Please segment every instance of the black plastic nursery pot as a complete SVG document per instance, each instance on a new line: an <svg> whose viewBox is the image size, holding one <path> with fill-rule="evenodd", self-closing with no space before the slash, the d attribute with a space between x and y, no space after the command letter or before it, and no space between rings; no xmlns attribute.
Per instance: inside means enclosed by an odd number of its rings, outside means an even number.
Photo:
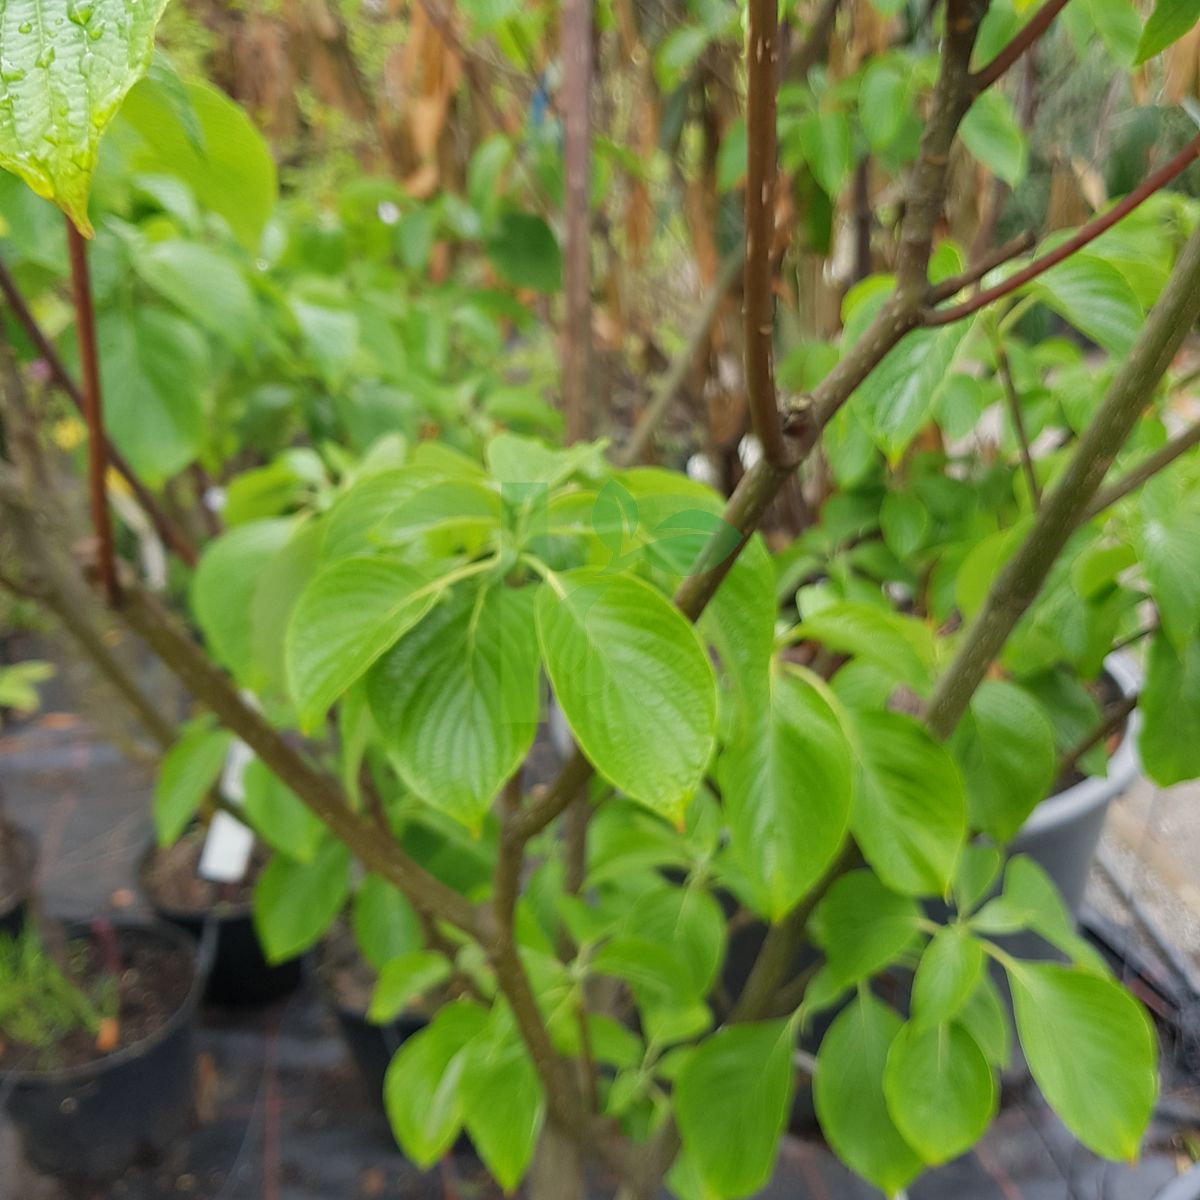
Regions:
<svg viewBox="0 0 1200 1200"><path fill-rule="evenodd" d="M3 833L3 850L0 854L0 935L17 936L24 926L31 883L36 861L36 842L31 834L17 826L6 824Z"/></svg>
<svg viewBox="0 0 1200 1200"><path fill-rule="evenodd" d="M186 1132L193 1118L195 1037L198 1004L203 987L209 945L197 945L180 930L161 924L121 924L114 927L119 948L124 956L140 944L178 950L190 974L182 1002L157 1030L109 1055L86 1064L59 1070L15 1070L0 1072L0 1089L8 1116L18 1132L26 1159L39 1171L88 1185L113 1180L135 1164L156 1161ZM68 937L86 937L86 925L67 925Z"/></svg>
<svg viewBox="0 0 1200 1200"><path fill-rule="evenodd" d="M219 903L206 910L187 909L171 905L158 898L149 882L149 867L158 849L151 845L143 856L138 870L141 887L158 918L186 932L197 941L210 929L213 943L212 961L204 996L205 1003L223 1007L252 1007L268 1004L294 993L303 979L302 959L298 958L275 964L267 962L254 926L251 904Z"/></svg>

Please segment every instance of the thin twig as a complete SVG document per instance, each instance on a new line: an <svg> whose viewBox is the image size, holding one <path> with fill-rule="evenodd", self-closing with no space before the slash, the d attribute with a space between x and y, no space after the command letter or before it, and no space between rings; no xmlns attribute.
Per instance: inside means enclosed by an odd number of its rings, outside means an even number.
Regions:
<svg viewBox="0 0 1200 1200"><path fill-rule="evenodd" d="M1092 519L1136 490L1191 449L1200 444L1200 421L1172 438L1155 452L1110 485L1098 492L1085 512L1083 521Z"/></svg>
<svg viewBox="0 0 1200 1200"><path fill-rule="evenodd" d="M1041 491L1035 471L1029 442L1024 422L1020 396L1016 388L1009 358L1002 338L993 321L988 321L988 331L997 361L997 372L1000 377L1014 431L1019 447L1020 458L1035 510L1041 506Z"/></svg>
<svg viewBox="0 0 1200 1200"><path fill-rule="evenodd" d="M1106 212L1090 221L1063 243L993 287L980 292L968 300L949 308L929 311L924 315L923 324L928 327L944 326L961 320L997 300L1010 294L1066 259L1100 236L1173 180L1200 156L1200 135L1196 136L1187 146L1162 167L1148 176L1136 189Z"/></svg>
<svg viewBox="0 0 1200 1200"><path fill-rule="evenodd" d="M1100 743L1120 727L1137 706L1139 699L1138 694L1126 695L1105 713L1097 726L1064 754L1060 760L1057 777L1060 782L1065 781L1075 770L1079 762L1092 748Z"/></svg>
<svg viewBox="0 0 1200 1200"><path fill-rule="evenodd" d="M19 323L50 371L52 381L82 415L84 408L82 393L66 369L60 356L34 316L7 267L0 261L0 289ZM163 540L188 566L194 566L198 557L196 549L188 537L165 513L152 493L138 477L110 439L106 438L107 452L112 465L126 481Z"/></svg>
<svg viewBox="0 0 1200 1200"><path fill-rule="evenodd" d="M986 89L1002 77L1017 60L1044 35L1059 12L1065 7L1069 0L1048 0L1035 15L991 61L973 75L972 80L977 93Z"/></svg>
<svg viewBox="0 0 1200 1200"><path fill-rule="evenodd" d="M618 466L630 466L639 461L685 379L701 347L705 342L723 299L739 275L745 260L745 246L741 244L726 258L691 327L683 347L675 357L655 388L653 396L642 413L628 441L613 457Z"/></svg>
<svg viewBox="0 0 1200 1200"><path fill-rule="evenodd" d="M1032 250L1036 243L1036 235L1030 231L1026 231L985 255L962 272L932 285L927 295L927 303L934 304L953 296L963 289L976 283L997 267Z"/></svg>
<svg viewBox="0 0 1200 1200"><path fill-rule="evenodd" d="M98 545L98 565L100 581L109 605L114 607L119 597L113 532L106 491L107 459L107 441L104 429L95 321L87 259L86 241L70 219L65 217L83 386L82 391L84 417L88 430L88 469L91 518Z"/></svg>

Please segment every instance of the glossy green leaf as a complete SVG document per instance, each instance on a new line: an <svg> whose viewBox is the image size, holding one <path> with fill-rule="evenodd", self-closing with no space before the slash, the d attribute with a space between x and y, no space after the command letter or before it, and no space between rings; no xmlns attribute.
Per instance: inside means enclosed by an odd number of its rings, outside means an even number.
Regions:
<svg viewBox="0 0 1200 1200"><path fill-rule="evenodd" d="M1200 738L1181 735L1181 731L1200 729L1200 641L1191 640L1181 652L1161 630L1154 635L1147 657L1146 679L1139 700L1142 722L1138 740L1138 751L1145 770L1154 781L1163 787L1200 777Z"/></svg>
<svg viewBox="0 0 1200 1200"><path fill-rule="evenodd" d="M163 758L155 785L153 800L153 812L158 843L162 846L173 844L184 831L195 815L209 790L219 778L234 737L229 732L198 724L191 727L178 739Z"/></svg>
<svg viewBox="0 0 1200 1200"><path fill-rule="evenodd" d="M380 968L379 976L367 1014L368 1020L377 1024L384 1024L394 1021L418 998L427 994L446 980L452 972L452 965L442 954L422 949L412 949L391 959Z"/></svg>
<svg viewBox="0 0 1200 1200"><path fill-rule="evenodd" d="M1150 1118L1158 1090L1157 1056L1153 1029L1143 1009L1119 983L1099 975L1064 966L1023 962L1009 972L1020 1040L1033 1077L1052 1108L1081 1142L1100 1156L1120 1160L1134 1159Z"/></svg>
<svg viewBox="0 0 1200 1200"><path fill-rule="evenodd" d="M276 963L293 958L311 947L327 930L340 912L349 893L350 879L350 856L346 847L336 840L327 839L310 863L299 863L280 855L273 856L254 888L253 915L255 930L269 962Z"/></svg>
<svg viewBox="0 0 1200 1200"><path fill-rule="evenodd" d="M174 97L159 82L146 78L131 91L121 111L121 118L141 136L142 144L132 153L132 165L146 172L171 174L187 183L204 209L221 214L244 246L256 250L277 198L276 168L268 146L243 109L216 88L206 83L187 83L185 120Z"/></svg>
<svg viewBox="0 0 1200 1200"><path fill-rule="evenodd" d="M242 273L230 258L202 244L180 239L172 239L138 246L132 260L138 275L158 293L209 332L235 347L244 346L252 335L257 313L253 295Z"/></svg>
<svg viewBox="0 0 1200 1200"><path fill-rule="evenodd" d="M440 603L373 666L367 676L368 699L381 734L404 781L420 798L473 830L478 829L499 790L524 758L535 735L538 716L538 659L529 592L498 586L481 590L463 587Z"/></svg>
<svg viewBox="0 0 1200 1200"><path fill-rule="evenodd" d="M896 139L904 123L909 93L909 81L899 63L877 59L869 64L864 73L858 99L860 121L869 146L877 153L888 148Z"/></svg>
<svg viewBox="0 0 1200 1200"><path fill-rule="evenodd" d="M537 630L546 666L557 698L581 748L595 767L628 795L678 823L702 779L715 743L717 697L713 668L694 629L671 603L646 583L632 577L584 569L551 576L537 591Z"/></svg>
<svg viewBox="0 0 1200 1200"><path fill-rule="evenodd" d="M1027 692L1009 683L991 680L983 683L972 699L968 711L950 743L961 769L966 788L971 825L1001 843L1009 841L1039 802L1047 796L1058 768L1053 728L1040 706Z"/></svg>
<svg viewBox="0 0 1200 1200"><path fill-rule="evenodd" d="M823 191L834 200L839 196L849 175L852 164L852 136L849 123L845 115L839 112L812 112L801 118L798 124L798 134L806 162Z"/></svg>
<svg viewBox="0 0 1200 1200"><path fill-rule="evenodd" d="M1139 556L1160 615L1164 631L1179 651L1194 642L1200 625L1200 556L1195 552L1200 540L1200 505L1193 494L1184 494L1174 478L1151 480L1141 495L1142 522L1136 537Z"/></svg>
<svg viewBox="0 0 1200 1200"><path fill-rule="evenodd" d="M352 923L357 942L365 958L377 970L396 957L421 947L425 940L419 917L401 892L379 876L367 875L356 891L353 904Z"/></svg>
<svg viewBox="0 0 1200 1200"><path fill-rule="evenodd" d="M532 214L509 211L500 215L496 229L487 241L488 257L502 277L513 286L550 294L560 289L562 276L562 254L554 233L542 218Z"/></svg>
<svg viewBox="0 0 1200 1200"><path fill-rule="evenodd" d="M191 584L192 609L214 655L243 682L250 682L256 657L253 625L250 619L258 583L272 556L286 544L296 524L290 519L272 519L237 527L209 544L202 554Z"/></svg>
<svg viewBox="0 0 1200 1200"><path fill-rule="evenodd" d="M981 1138L998 1109L998 1084L990 1064L968 1031L956 1023L927 1026L907 1023L890 1046L884 1074L884 1087L890 1114L905 1140L932 1166L962 1154Z"/></svg>
<svg viewBox="0 0 1200 1200"><path fill-rule="evenodd" d="M730 1200L754 1194L769 1181L786 1119L792 1088L792 1035L788 1023L777 1021L726 1027L701 1044L687 1060L674 1088L675 1110L683 1145L703 1181L714 1194Z"/></svg>
<svg viewBox="0 0 1200 1200"><path fill-rule="evenodd" d="M984 952L982 944L961 926L946 926L937 933L924 951L914 979L912 1007L915 1021L923 1027L946 1023L956 1016L976 989L984 964Z"/></svg>
<svg viewBox="0 0 1200 1200"><path fill-rule="evenodd" d="M1134 64L1140 65L1184 36L1200 19L1200 0L1156 0L1155 7L1142 32Z"/></svg>
<svg viewBox="0 0 1200 1200"><path fill-rule="evenodd" d="M842 601L805 616L796 633L805 639L818 641L828 649L872 662L888 672L895 679L923 693L932 681L935 648L932 632L927 625L913 618L860 602Z"/></svg>
<svg viewBox="0 0 1200 1200"><path fill-rule="evenodd" d="M945 895L952 880L967 829L967 805L961 776L948 750L934 739L919 722L898 712L854 713L856 747L860 768L853 809L852 831L869 863L892 890L914 895Z"/></svg>
<svg viewBox="0 0 1200 1200"><path fill-rule="evenodd" d="M385 1077L384 1101L389 1123L401 1149L419 1168L428 1169L449 1149L461 1129L463 1113L462 1080L471 1056L465 1050L486 1025L488 1012L474 1004L459 1000L440 1009L429 1025L406 1040L393 1057Z"/></svg>
<svg viewBox="0 0 1200 1200"><path fill-rule="evenodd" d="M245 810L250 821L261 837L274 849L299 862L312 862L325 836L325 825L261 760L255 759L247 767L243 777Z"/></svg>
<svg viewBox="0 0 1200 1200"><path fill-rule="evenodd" d="M960 134L964 143L973 155L998 177L1011 186L1018 184L1025 175L1028 164L1028 147L1013 110L1012 103L1000 89L992 88L977 97L961 123Z"/></svg>
<svg viewBox="0 0 1200 1200"><path fill-rule="evenodd" d="M348 557L336 561L319 572L302 592L290 617L285 642L285 660L290 693L303 726L311 730L319 726L331 704L430 611L438 596L438 588L427 571L381 558Z"/></svg>
<svg viewBox="0 0 1200 1200"><path fill-rule="evenodd" d="M683 1008L698 1001L700 993L689 957L673 946L652 938L630 934L623 934L608 941L592 955L589 966L594 973L622 980L630 984L643 1001L667 1007Z"/></svg>
<svg viewBox="0 0 1200 1200"><path fill-rule="evenodd" d="M545 1113L545 1098L541 1081L523 1045L511 1041L501 1047L473 1054L461 1084L465 1123L475 1148L487 1169L508 1195L522 1180L531 1162Z"/></svg>
<svg viewBox="0 0 1200 1200"><path fill-rule="evenodd" d="M1113 354L1123 355L1129 351L1144 316L1142 307L1128 282L1118 269L1096 255L1080 252L1052 268L1031 284L1028 290L1074 326Z"/></svg>
<svg viewBox="0 0 1200 1200"><path fill-rule="evenodd" d="M986 970L980 974L977 985L955 1018L972 1036L992 1066L1002 1071L1007 1069L1011 1061L1012 1029L1009 1007L1001 997L1000 992L990 973Z"/></svg>
<svg viewBox="0 0 1200 1200"><path fill-rule="evenodd" d="M816 689L790 673L775 675L766 707L718 758L717 771L731 832L731 852L744 873L758 912L774 921L784 916L821 878L842 847L849 825L853 786L853 763L845 734L827 702Z"/></svg>
<svg viewBox="0 0 1200 1200"><path fill-rule="evenodd" d="M812 930L815 939L825 951L830 978L837 985L847 987L876 974L910 949L918 939L920 911L914 900L891 891L869 870L857 870L842 876L831 887L814 914Z"/></svg>
<svg viewBox="0 0 1200 1200"><path fill-rule="evenodd" d="M919 496L911 492L890 491L885 495L880 512L881 528L886 545L897 557L904 559L915 553L923 544L930 526L930 514Z"/></svg>
<svg viewBox="0 0 1200 1200"><path fill-rule="evenodd" d="M691 993L696 996L706 995L711 989L724 958L726 932L725 921L720 906L710 893L697 886L664 888L648 892L635 902L627 917L625 928L628 933L672 948L686 964Z"/></svg>
<svg viewBox="0 0 1200 1200"><path fill-rule="evenodd" d="M115 443L141 478L153 485L165 481L197 458L205 437L205 417L202 393L207 351L203 339L192 325L168 312L141 307L133 312L113 308L97 320L97 336L106 426Z"/></svg>
<svg viewBox="0 0 1200 1200"><path fill-rule="evenodd" d="M884 1093L884 1072L891 1048L904 1023L893 1010L865 990L835 1020L820 1045L813 1085L814 1103L823 1134L840 1159L891 1198L906 1187L922 1170L924 1164L893 1122Z"/></svg>
<svg viewBox="0 0 1200 1200"><path fill-rule="evenodd" d="M123 0L88 0L87 4L58 0L10 0L0 8L0 57L4 61L0 130L0 167L19 175L37 194L55 201L86 236L93 234L87 211L92 176L97 161L100 139L128 91L147 69L153 53L155 30L167 0L147 0L134 6Z"/></svg>

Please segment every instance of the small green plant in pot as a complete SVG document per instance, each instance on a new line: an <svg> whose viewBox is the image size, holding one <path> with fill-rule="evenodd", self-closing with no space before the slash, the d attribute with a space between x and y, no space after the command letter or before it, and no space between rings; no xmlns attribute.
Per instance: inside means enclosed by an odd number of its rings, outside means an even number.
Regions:
<svg viewBox="0 0 1200 1200"><path fill-rule="evenodd" d="M192 579L192 611L206 644L102 552L109 603L226 729L247 743L299 814L263 823L278 852L255 887L255 920L272 954L296 953L320 939L347 907L403 926L379 972L377 1014L434 994L445 1000L393 1056L384 1095L396 1139L416 1163L433 1164L464 1131L500 1186L555 1200L581 1200L591 1159L604 1166L606 1187L630 1200L750 1197L769 1180L795 1085L794 1047L818 1016L836 1013L817 1049L813 1083L817 1118L838 1156L888 1195L976 1144L993 1120L1013 1037L992 969L1005 973L1021 1049L1048 1103L1089 1150L1122 1161L1136 1155L1157 1095L1155 1034L1147 1016L1080 937L1046 872L1003 846L1053 784L1069 742L1054 722L1061 708L1031 685L1030 655L1068 692L1097 674L1146 586L1160 612L1143 745L1158 779L1197 772L1162 710L1195 705L1196 581L1160 529L1179 512L1150 492L1144 530L1119 507L1103 484L1126 447L1135 478L1176 455L1140 444L1146 411L1200 310L1200 238L1189 210L1153 242L1170 261L1115 322L1067 314L1113 356L1103 383L1066 414L1069 437L1037 456L1016 410L993 504L971 521L952 493L988 486L988 457L956 463L949 444L900 470L960 349L979 388L1021 386L1021 351L988 323L1010 303L1059 305L1067 265L1075 299L1100 275L1126 300L1111 270L1069 258L1147 196L1136 195L1017 269L1028 244L966 264L935 245L957 133L979 146L996 121L993 86L1052 23L1053 1L1023 28L985 23L987 5L949 0L936 62L915 73L902 211L895 221L894 272L864 282L847 302L843 334L803 393L780 402L773 378L777 5L751 0L747 8L745 382L760 454L728 499L669 470L613 467L601 442L561 448L502 432L477 457L428 441L346 474L325 507L248 521L209 544ZM888 560L864 572L874 540L800 588L799 621L779 622L779 571L757 529L786 482L823 446L832 459L849 445L866 465L823 503L813 539L836 559L860 484L892 558L918 556L919 572ZM546 709L547 681L577 746L549 786L526 788L524 768ZM742 986L726 995L721 969L738 909L769 928ZM798 119L802 145L846 146L816 105ZM1061 960L1019 958L1004 940L1027 930L1053 945ZM1025 363L1052 397L1074 364ZM910 1006L884 1000L881 979L912 973ZM974 389L961 383L941 416L948 427ZM826 155L807 150L816 182L829 182ZM811 969L793 967L805 945L817 951ZM1062 612L1082 607L1083 631Z"/></svg>

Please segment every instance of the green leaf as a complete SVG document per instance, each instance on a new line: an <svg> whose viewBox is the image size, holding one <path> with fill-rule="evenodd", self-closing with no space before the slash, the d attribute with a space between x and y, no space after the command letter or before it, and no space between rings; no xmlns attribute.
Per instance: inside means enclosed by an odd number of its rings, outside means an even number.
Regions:
<svg viewBox="0 0 1200 1200"><path fill-rule="evenodd" d="M510 1042L497 1049L472 1054L461 1084L465 1123L475 1148L487 1169L507 1194L511 1194L523 1178L532 1158L545 1113L545 1097L541 1082L530 1058L521 1043Z"/></svg>
<svg viewBox="0 0 1200 1200"><path fill-rule="evenodd" d="M910 492L889 492L885 495L880 512L880 522L885 544L898 558L905 559L914 554L923 545L930 526L929 511L918 496Z"/></svg>
<svg viewBox="0 0 1200 1200"><path fill-rule="evenodd" d="M887 671L892 678L923 692L932 683L935 646L933 634L927 625L913 618L860 602L844 601L829 606L816 613L806 614L796 632L800 637L821 642L826 648L874 663Z"/></svg>
<svg viewBox="0 0 1200 1200"><path fill-rule="evenodd" d="M1036 296L1071 324L1113 354L1123 355L1129 352L1144 315L1143 308L1125 277L1117 268L1095 255L1078 253L1052 268L1028 286L1029 293Z"/></svg>
<svg viewBox="0 0 1200 1200"><path fill-rule="evenodd" d="M985 681L971 700L969 710L950 743L962 769L972 826L1002 843L1009 841L1039 802L1045 798L1056 776L1057 760L1053 728L1040 705L1027 692L1007 682Z"/></svg>
<svg viewBox="0 0 1200 1200"><path fill-rule="evenodd" d="M775 921L784 916L821 878L842 847L848 828L852 798L853 766L848 744L840 723L818 691L792 674L776 674L766 708L718 758L717 770L731 832L731 851L746 877L757 911Z"/></svg>
<svg viewBox="0 0 1200 1200"><path fill-rule="evenodd" d="M1146 678L1139 700L1142 722L1138 742L1139 756L1148 775L1163 788L1200 776L1200 738L1180 735L1182 731L1200 729L1200 641L1193 639L1180 652L1162 631L1154 635L1148 652Z"/></svg>
<svg viewBox="0 0 1200 1200"><path fill-rule="evenodd" d="M1121 67L1128 68L1134 64L1139 52L1142 33L1141 19L1137 8L1128 0L1088 0L1087 11L1095 28L1113 57ZM1194 4L1192 21L1200 17L1200 4Z"/></svg>
<svg viewBox="0 0 1200 1200"><path fill-rule="evenodd" d="M1144 1011L1126 990L1113 980L1067 966L1023 962L1009 970L1019 1036L1032 1075L1052 1108L1084 1145L1103 1157L1128 1161L1137 1157L1140 1140L1149 1122L1158 1090L1157 1057L1154 1032Z"/></svg>
<svg viewBox="0 0 1200 1200"><path fill-rule="evenodd" d="M209 544L202 554L191 584L191 603L194 614L214 654L219 661L246 683L256 658L253 625L249 618L260 578L272 556L282 548L291 536L296 523L289 519L273 519L236 527Z"/></svg>
<svg viewBox="0 0 1200 1200"><path fill-rule="evenodd" d="M452 965L441 953L415 948L392 958L381 967L367 1016L368 1020L377 1024L386 1024L393 1021L410 1006L411 1002L444 982L452 974Z"/></svg>
<svg viewBox="0 0 1200 1200"><path fill-rule="evenodd" d="M654 70L659 87L665 93L669 93L679 86L687 72L693 67L712 40L712 34L700 25L681 25L673 30L664 38L655 55Z"/></svg>
<svg viewBox="0 0 1200 1200"><path fill-rule="evenodd" d="M896 62L876 59L868 65L864 73L858 97L860 122L871 150L876 153L887 149L896 139L903 127L909 100L909 80Z"/></svg>
<svg viewBox="0 0 1200 1200"><path fill-rule="evenodd" d="M835 199L840 195L852 167L852 137L849 122L844 114L839 112L827 113L813 111L798 121L798 133L805 159L818 183L828 196Z"/></svg>
<svg viewBox="0 0 1200 1200"><path fill-rule="evenodd" d="M599 771L633 799L679 823L707 767L715 742L717 698L713 667L695 631L676 608L649 585L632 577L582 569L550 576L537 591L537 634L554 691L581 749Z"/></svg>
<svg viewBox="0 0 1200 1200"><path fill-rule="evenodd" d="M131 165L144 172L170 174L186 182L204 208L221 215L245 247L256 250L277 198L276 166L265 140L239 106L218 89L206 83L190 83L185 87L191 121L181 119L178 107L168 90L150 78L133 87L121 110L121 118L139 134L143 144L131 155ZM198 127L200 140L194 136Z"/></svg>
<svg viewBox="0 0 1200 1200"><path fill-rule="evenodd" d="M917 941L921 911L912 899L892 892L870 871L858 870L844 875L834 883L816 911L813 923L813 937L825 951L830 979L838 986L848 987L879 972L906 952Z"/></svg>
<svg viewBox="0 0 1200 1200"><path fill-rule="evenodd" d="M340 912L349 892L350 855L346 847L336 840L327 839L310 863L299 863L277 854L265 868L254 889L253 904L254 925L268 961L274 964L295 957L313 945L326 931Z"/></svg>
<svg viewBox="0 0 1200 1200"><path fill-rule="evenodd" d="M897 462L912 440L930 419L961 343L971 324L967 322L932 331L918 331L909 335L887 354L880 364L856 389L854 404L868 426L876 443L893 462Z"/></svg>
<svg viewBox="0 0 1200 1200"><path fill-rule="evenodd" d="M697 886L680 888L666 888L648 892L635 903L626 920L626 932L672 948L684 962L688 972L691 995L705 996L712 987L724 957L726 931L724 918L719 905L712 895Z"/></svg>
<svg viewBox="0 0 1200 1200"><path fill-rule="evenodd" d="M977 97L961 123L960 134L964 143L973 155L998 177L1011 186L1017 185L1024 177L1028 164L1028 149L1025 137L1018 123L1010 100L1001 90L992 88Z"/></svg>
<svg viewBox="0 0 1200 1200"><path fill-rule="evenodd" d="M205 724L197 724L189 728L174 744L163 758L154 790L153 811L158 842L160 846L170 845L178 839L194 816L208 791L218 781L234 736L225 730L213 730Z"/></svg>
<svg viewBox="0 0 1200 1200"><path fill-rule="evenodd" d="M195 459L205 439L205 419L202 392L207 353L202 336L185 321L165 311L142 307L132 312L116 309L103 314L96 323L106 428L136 473L151 485L162 483Z"/></svg>
<svg viewBox="0 0 1200 1200"><path fill-rule="evenodd" d="M441 472L412 466L385 470L358 480L338 498L328 516L323 553L326 560L362 554L374 548L376 531L381 522L410 497L442 478Z"/></svg>
<svg viewBox="0 0 1200 1200"><path fill-rule="evenodd" d="M0 667L0 707L7 707L26 712L33 712L39 707L40 701L37 685L51 678L55 672L54 664L38 660L25 660L8 666Z"/></svg>
<svg viewBox="0 0 1200 1200"><path fill-rule="evenodd" d="M769 1181L788 1111L792 1087L792 1035L788 1022L775 1021L726 1027L702 1043L688 1059L674 1088L675 1110L683 1146L707 1187L717 1196L731 1198L751 1196Z"/></svg>
<svg viewBox="0 0 1200 1200"><path fill-rule="evenodd" d="M613 938L598 949L590 960L590 969L595 973L623 980L633 986L641 1001L676 1008L684 1008L698 1000L700 992L694 985L695 975L687 957L672 946L647 937L627 934Z"/></svg>
<svg viewBox="0 0 1200 1200"><path fill-rule="evenodd" d="M247 766L243 779L245 791L244 803L247 815L257 832L271 847L298 862L312 862L325 836L325 824L260 760L256 759Z"/></svg>
<svg viewBox="0 0 1200 1200"><path fill-rule="evenodd" d="M1164 631L1178 649L1182 650L1195 640L1200 622L1200 556L1195 552L1200 540L1200 507L1194 495L1184 493L1174 478L1161 478L1151 482L1142 493L1140 505L1143 519L1137 538L1139 556L1160 614Z"/></svg>
<svg viewBox="0 0 1200 1200"><path fill-rule="evenodd" d="M945 895L951 883L967 828L966 798L961 777L952 756L918 721L897 712L854 713L860 773L853 808L852 831L869 863L892 890L914 895Z"/></svg>
<svg viewBox="0 0 1200 1200"><path fill-rule="evenodd" d="M538 659L529 592L498 586L481 590L462 588L439 604L372 667L367 677L368 698L376 723L407 786L430 805L477 831L498 792L523 759L533 741L538 717Z"/></svg>
<svg viewBox="0 0 1200 1200"><path fill-rule="evenodd" d="M972 1036L992 1066L1000 1070L1006 1070L1010 1062L1012 1033L1009 1011L989 973L985 970L980 974L977 986L958 1013L956 1019Z"/></svg>
<svg viewBox="0 0 1200 1200"><path fill-rule="evenodd" d="M341 559L321 570L302 592L289 620L285 644L285 659L289 690L303 727L312 731L319 726L330 706L410 629L424 618L438 598L438 588L427 572L382 558L349 557Z"/></svg>
<svg viewBox="0 0 1200 1200"><path fill-rule="evenodd" d="M842 1161L889 1196L894 1196L912 1182L924 1167L921 1160L897 1128L889 1112L884 1091L884 1072L891 1048L904 1023L893 1010L865 990L834 1021L819 1047L813 1085L815 1108L824 1135Z"/></svg>
<svg viewBox="0 0 1200 1200"><path fill-rule="evenodd" d="M94 233L86 210L101 137L130 88L147 71L153 52L155 30L167 0L148 0L133 7L124 0L88 0L83 4L64 0L16 0L0 8L0 57L3 61L3 102L0 106L0 167L18 175L39 195L55 201L87 237Z"/></svg>
<svg viewBox="0 0 1200 1200"><path fill-rule="evenodd" d="M422 926L416 912L397 888L376 875L366 875L354 896L352 923L358 944L368 962L378 971L393 958L423 946L424 940Z"/></svg>
<svg viewBox="0 0 1200 1200"><path fill-rule="evenodd" d="M560 290L562 277L562 257L557 239L545 221L536 215L511 211L501 214L495 231L488 239L486 246L488 257L501 276L514 287L531 289L543 293L552 293Z"/></svg>
<svg viewBox="0 0 1200 1200"><path fill-rule="evenodd" d="M404 1154L421 1169L428 1169L449 1149L461 1128L463 1112L461 1084L471 1056L463 1051L483 1029L489 1017L485 1010L474 1004L459 1000L440 1009L430 1024L406 1040L393 1057L385 1078L384 1101L391 1128Z"/></svg>
<svg viewBox="0 0 1200 1200"><path fill-rule="evenodd" d="M1142 32L1134 64L1139 65L1156 55L1188 33L1200 18L1200 0L1156 0L1155 7Z"/></svg>
<svg viewBox="0 0 1200 1200"><path fill-rule="evenodd" d="M138 245L132 257L135 270L148 285L208 331L235 347L244 346L252 335L256 321L256 309L253 295L243 275L231 259L202 244L178 239Z"/></svg>
<svg viewBox="0 0 1200 1200"><path fill-rule="evenodd" d="M923 954L914 979L913 992L913 1011L915 1020L922 1026L943 1024L956 1016L976 989L984 964L984 952L982 944L960 925L946 926L935 935Z"/></svg>
<svg viewBox="0 0 1200 1200"><path fill-rule="evenodd" d="M359 347L360 331L358 316L348 309L329 304L317 303L294 297L289 300L289 307L296 321L306 353L311 358L324 382L332 389L338 389L346 384Z"/></svg>
<svg viewBox="0 0 1200 1200"><path fill-rule="evenodd" d="M290 616L301 593L318 568L324 531L317 521L301 518L286 544L268 560L259 577L250 612L255 652L256 685L280 696L286 695L285 638Z"/></svg>
<svg viewBox="0 0 1200 1200"><path fill-rule="evenodd" d="M998 1109L998 1086L990 1064L968 1031L957 1024L940 1024L929 1027L909 1023L897 1034L889 1050L883 1081L889 1111L906 1141L931 1165L942 1163L961 1154L979 1141Z"/></svg>

